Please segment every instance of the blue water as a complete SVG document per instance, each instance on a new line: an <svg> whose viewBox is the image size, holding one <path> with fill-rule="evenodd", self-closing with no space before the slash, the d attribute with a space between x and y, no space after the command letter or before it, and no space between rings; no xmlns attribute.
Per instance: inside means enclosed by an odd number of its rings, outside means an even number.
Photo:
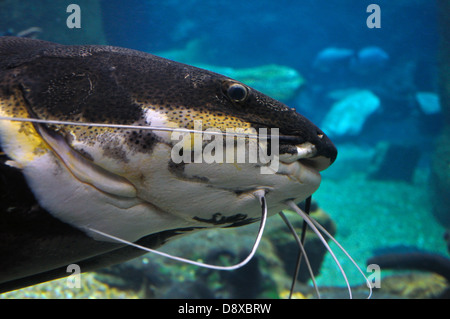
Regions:
<svg viewBox="0 0 450 319"><path fill-rule="evenodd" d="M432 200L428 188L431 156L433 145L443 123L440 111L428 114L418 104L417 93L424 92L436 95L438 91L437 56L438 44L436 3L428 0L370 0L288 0L284 1L202 0L102 0L96 14L102 29L84 31L92 34L102 32L105 44L130 48L171 57L175 56L182 62L238 69L273 64L285 66L297 71L305 80L305 85L293 96L283 101L320 126L324 123L333 106L356 92L369 91L377 98L376 108L365 116L361 127L354 133L335 133L333 126L328 131L339 150L338 161L324 173L321 187L313 197L337 224L337 238L362 268L376 250L405 246L446 254L446 247L442 238L445 228L432 214ZM372 170L380 155L380 150L385 144L407 146L416 156L404 158L393 171L383 170L374 177ZM319 279L321 285L343 285L330 256L326 256ZM381 10L379 28L369 28L367 7L375 2ZM353 284L361 284L363 280L345 257L340 257ZM68 44L84 42L74 35L80 30L73 30L74 38L67 31L60 42ZM346 49L340 55L335 53L318 60L319 54L328 48ZM360 118L364 112L359 106L350 111ZM54 41L44 30L38 38ZM26 29L29 25L17 23L14 30ZM9 30L0 20L0 31ZM363 53L362 48L374 48L378 49ZM393 179L394 170L403 174ZM352 120L341 124L351 126ZM59 19L64 22L65 13Z"/></svg>

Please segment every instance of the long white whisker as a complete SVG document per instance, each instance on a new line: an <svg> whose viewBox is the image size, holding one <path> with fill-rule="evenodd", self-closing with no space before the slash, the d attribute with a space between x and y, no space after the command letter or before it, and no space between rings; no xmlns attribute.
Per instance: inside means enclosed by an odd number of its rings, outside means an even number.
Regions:
<svg viewBox="0 0 450 319"><path fill-rule="evenodd" d="M305 262L307 266L309 274L313 284L314 289L319 300L320 299L321 299L320 293L315 278L314 274L307 255L303 245L294 228L283 212L280 212L279 214L290 230L294 237L305 259ZM290 295L292 295L292 291L293 292L296 279L296 275L293 279Z"/></svg>
<svg viewBox="0 0 450 319"><path fill-rule="evenodd" d="M237 269L247 264L253 257L257 250L262 237L266 222L267 218L267 205L265 197L264 191L258 191L253 194L260 200L262 211L261 221L257 237L250 253L244 260L234 265L230 266L220 266L203 263L176 256L149 248L140 245L117 237L89 227L84 227L88 230L118 242L126 244L151 253L157 254L161 256L181 262L197 266L215 270L229 270L229 271Z"/></svg>
<svg viewBox="0 0 450 319"><path fill-rule="evenodd" d="M203 131L191 129L181 128L174 128L159 126L155 126L147 125L143 126L137 125L112 124L102 123L86 122L66 121L54 120L50 120L31 118L9 117L4 116L0 116L0 120L5 120L23 122L28 122L44 124L61 125L66 125L92 127L102 127L113 128L128 129L151 130L160 131L179 132L192 133L214 135L219 135L250 138L254 139L258 139L258 135L245 133L241 132L232 132L210 131ZM277 135L272 135L273 138Z"/></svg>
<svg viewBox="0 0 450 319"><path fill-rule="evenodd" d="M345 281L349 292L349 296L351 300L352 299L352 295L351 288L344 270L343 269L330 247L322 235L313 222L312 222L310 217L305 213L291 200L290 200L286 202L286 204L299 214L308 224L316 234L319 238L334 260L344 278Z"/></svg>
<svg viewBox="0 0 450 319"><path fill-rule="evenodd" d="M350 255L336 239L321 225L316 221L317 220L312 219L313 223L329 238L334 242L349 259L363 276L368 286L369 290L369 295L366 299L370 299L372 295L373 289L372 291L372 286L368 278L367 278L362 270Z"/></svg>

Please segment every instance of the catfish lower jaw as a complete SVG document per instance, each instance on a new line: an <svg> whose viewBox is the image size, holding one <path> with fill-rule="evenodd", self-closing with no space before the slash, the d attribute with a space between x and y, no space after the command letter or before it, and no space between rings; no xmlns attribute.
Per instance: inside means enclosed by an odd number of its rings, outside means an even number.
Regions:
<svg viewBox="0 0 450 319"><path fill-rule="evenodd" d="M290 163L285 163L281 162L278 169L277 174L286 175L298 181L298 183L305 185L315 185L312 187L315 187L314 191L319 187L321 180L321 176L319 171L310 165L305 165L305 163L300 160Z"/></svg>

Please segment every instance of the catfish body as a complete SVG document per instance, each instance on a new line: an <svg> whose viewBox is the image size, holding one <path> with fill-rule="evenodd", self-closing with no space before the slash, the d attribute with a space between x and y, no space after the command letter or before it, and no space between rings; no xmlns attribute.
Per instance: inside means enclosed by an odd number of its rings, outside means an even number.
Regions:
<svg viewBox="0 0 450 319"><path fill-rule="evenodd" d="M5 192L2 198L0 252L1 259L0 286L7 290L65 275L66 264L77 263L85 271L129 259L141 253L130 247L124 247L104 240L87 231L87 227L92 227L116 236L156 248L174 236L205 228L241 226L259 220L260 208L254 192L265 190L270 214L278 213L288 199L303 200L316 190L320 183L320 171L332 164L337 154L335 147L322 131L294 110L241 83L221 75L138 51L108 46L66 46L43 41L10 37L0 37L0 116L84 123L142 126L144 129L54 124L0 120L0 144L3 152L1 166ZM249 163L174 163L172 149L177 142L170 131L148 130L146 126L193 130L195 121L201 121L202 129L226 130L233 129L248 132L276 128L279 132L279 167L270 174L261 174L260 168L269 165L263 162ZM22 204L21 195L28 199Z"/></svg>

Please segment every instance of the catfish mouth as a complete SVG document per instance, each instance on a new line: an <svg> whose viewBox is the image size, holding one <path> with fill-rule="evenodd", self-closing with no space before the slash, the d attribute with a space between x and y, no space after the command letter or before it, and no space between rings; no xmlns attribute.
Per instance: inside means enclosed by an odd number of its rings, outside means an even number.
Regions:
<svg viewBox="0 0 450 319"><path fill-rule="evenodd" d="M292 112L283 113L283 117L274 120L279 123L278 128L279 131L274 136L278 136L278 153L280 163L288 165L298 161L301 165L319 172L323 171L333 164L337 157L337 150L334 144L324 132L313 123L292 109ZM271 125L262 121L256 122L252 121L252 125L257 129L264 128L270 130L278 126Z"/></svg>
<svg viewBox="0 0 450 319"><path fill-rule="evenodd" d="M335 160L337 156L337 149L328 137L320 131L317 135L317 139L315 141L292 144L285 144L290 140L295 141L296 137L286 136L280 136L280 142L279 159L281 163L290 164L297 161L304 166L311 168L319 172L328 168Z"/></svg>

